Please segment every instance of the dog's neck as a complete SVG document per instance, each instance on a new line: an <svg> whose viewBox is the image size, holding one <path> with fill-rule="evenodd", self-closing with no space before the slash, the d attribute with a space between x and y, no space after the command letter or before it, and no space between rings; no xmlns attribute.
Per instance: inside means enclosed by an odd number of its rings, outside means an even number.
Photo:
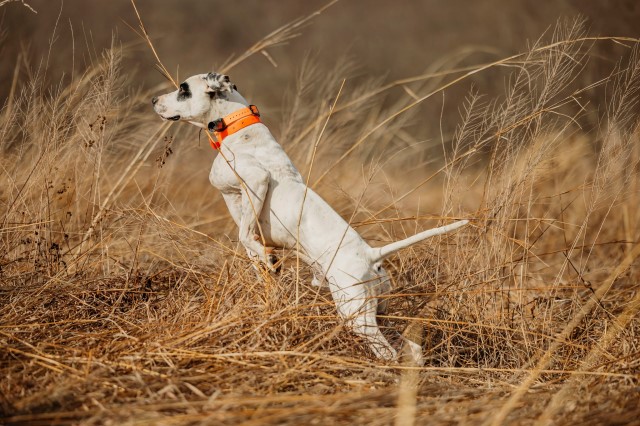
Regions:
<svg viewBox="0 0 640 426"><path fill-rule="evenodd" d="M207 129L208 123L219 119L248 106L249 104L244 97L234 90L232 92L215 98L211 100L211 107L208 113L204 118L204 121L188 121L192 124L201 128Z"/></svg>

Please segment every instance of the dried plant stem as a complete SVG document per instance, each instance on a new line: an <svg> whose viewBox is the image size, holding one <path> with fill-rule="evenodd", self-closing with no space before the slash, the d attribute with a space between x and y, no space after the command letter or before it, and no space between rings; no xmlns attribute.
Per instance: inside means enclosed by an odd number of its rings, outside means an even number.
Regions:
<svg viewBox="0 0 640 426"><path fill-rule="evenodd" d="M139 26L143 36L147 42L157 62L156 64L159 69L164 76L173 84L175 88L178 88L178 85L162 62L159 57L152 43L144 25L135 3L135 0L131 0L131 2L139 22Z"/></svg>
<svg viewBox="0 0 640 426"><path fill-rule="evenodd" d="M585 371L590 371L595 368L598 362L606 351L618 336L634 318L640 310L640 292L637 292L634 298L619 316L612 321L599 341L594 343L591 350L581 363L578 370ZM580 376L572 376L567 380L559 391L555 393L548 405L536 422L537 425L544 425L553 424L553 420L555 416L567 402L575 397L577 393L572 394L574 391Z"/></svg>
<svg viewBox="0 0 640 426"><path fill-rule="evenodd" d="M0 1L0 7L12 2L18 2L18 1L22 3L22 5L29 9L32 12L36 14L37 14L37 11L26 2L24 1L26 0L4 0Z"/></svg>
<svg viewBox="0 0 640 426"><path fill-rule="evenodd" d="M415 424L417 411L417 402L418 388L420 380L420 374L421 370L418 368L406 368L401 371L400 376L400 381L398 390L397 413L395 421L395 426L411 426ZM411 322L403 333L403 337L421 347L423 340L423 334L422 325L418 322ZM414 358L410 352L410 347L406 344L403 347L402 362L405 367L416 367Z"/></svg>
<svg viewBox="0 0 640 426"><path fill-rule="evenodd" d="M19 74L20 67L20 63L22 59L22 52L18 54L18 57L14 69L11 86L7 100L7 104L5 109L5 113L4 113L7 118L7 125L10 121L10 117L13 111L13 107L15 92L17 85Z"/></svg>
<svg viewBox="0 0 640 426"><path fill-rule="evenodd" d="M300 226L304 209L304 205L308 194L310 177L311 175L316 155L318 146L327 126L338 101L340 98L346 80L343 79L336 96L331 106L325 122L314 144L310 161L308 168L309 168L306 179L304 192L296 227L296 306L299 302L300 264Z"/></svg>
<svg viewBox="0 0 640 426"><path fill-rule="evenodd" d="M534 49L530 52L517 54L483 65L471 70L430 92L400 109L375 125L362 136L356 142L325 170L323 174L313 183L314 188L339 164L374 133L399 116L417 106L434 95L443 91L476 74L491 68L507 64L515 60L534 53L556 49L561 46L569 44L580 44L589 41L598 41L605 40L617 42L626 42L639 43L640 39L628 37L583 37L572 40L564 40L553 43Z"/></svg>
<svg viewBox="0 0 640 426"><path fill-rule="evenodd" d="M76 257L82 255L87 241L94 235L96 227L101 221L113 202L135 176L137 172L147 159L164 136L172 123L166 122L155 131L139 149L122 173L117 181L112 187L107 196L101 204L100 208L93 218L89 227L85 233L76 251ZM143 156L144 151L148 152Z"/></svg>
<svg viewBox="0 0 640 426"><path fill-rule="evenodd" d="M297 19L282 26L267 35L253 45L237 58L229 61L220 67L220 72L226 73L233 68L245 60L257 53L262 53L272 64L276 64L265 49L284 43L300 35L295 32L301 28L311 20L339 1L340 0L332 0L309 15Z"/></svg>
<svg viewBox="0 0 640 426"><path fill-rule="evenodd" d="M496 415L491 417L485 424L496 426L504 424L507 417L511 412L522 397L530 388L540 375L542 370L546 369L550 363L555 352L562 346L563 342L568 341L571 334L578 325L591 311L598 304L600 299L608 292L617 278L628 269L633 262L640 254L640 243L637 243L629 252L622 261L602 284L598 288L592 296L582 307L579 312L575 315L558 335L558 339L551 344L537 364L535 369L526 377L497 413Z"/></svg>

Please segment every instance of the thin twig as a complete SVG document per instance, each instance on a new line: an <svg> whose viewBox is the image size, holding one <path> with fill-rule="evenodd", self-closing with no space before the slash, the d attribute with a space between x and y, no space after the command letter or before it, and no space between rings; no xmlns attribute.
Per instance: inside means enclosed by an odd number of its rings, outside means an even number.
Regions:
<svg viewBox="0 0 640 426"><path fill-rule="evenodd" d="M147 32L137 8L135 2L135 0L131 0L131 2L139 22L140 29L152 52L156 60L156 65L161 72L174 86L177 90L178 85L160 59Z"/></svg>
<svg viewBox="0 0 640 426"><path fill-rule="evenodd" d="M296 238L296 250L297 254L296 259L296 306L299 302L299 282L300 278L299 274L300 268L300 224L301 224L304 206L309 190L309 183L317 151L318 146L338 101L341 95L346 80L343 79L335 99L331 106L325 122L318 136L314 145L305 184L305 188L299 214L298 216Z"/></svg>
<svg viewBox="0 0 640 426"><path fill-rule="evenodd" d="M220 72L225 73L247 59L255 54L260 52L269 60L272 65L277 66L273 60L265 49L285 43L300 35L296 31L300 29L312 19L318 16L327 9L340 0L332 0L309 15L298 18L284 25L273 31L254 44L236 59L228 61L220 67Z"/></svg>
<svg viewBox="0 0 640 426"><path fill-rule="evenodd" d="M24 6L29 9L29 10L35 14L37 14L37 11L24 0L3 0L1 1L0 2L0 7L1 7L11 2L16 2L20 1L22 4Z"/></svg>

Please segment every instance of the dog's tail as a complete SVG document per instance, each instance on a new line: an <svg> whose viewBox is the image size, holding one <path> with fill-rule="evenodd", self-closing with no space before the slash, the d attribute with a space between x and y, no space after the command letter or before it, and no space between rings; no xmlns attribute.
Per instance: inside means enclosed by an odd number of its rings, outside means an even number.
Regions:
<svg viewBox="0 0 640 426"><path fill-rule="evenodd" d="M443 226L427 230L405 239L377 248L372 248L372 262L377 262L400 250L433 236L444 234L459 228L470 222L467 220L462 220Z"/></svg>

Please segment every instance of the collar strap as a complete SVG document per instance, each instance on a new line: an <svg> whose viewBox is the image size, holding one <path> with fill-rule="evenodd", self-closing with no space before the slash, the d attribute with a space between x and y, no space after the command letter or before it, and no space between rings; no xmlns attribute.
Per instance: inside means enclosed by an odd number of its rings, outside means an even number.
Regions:
<svg viewBox="0 0 640 426"><path fill-rule="evenodd" d="M253 124L261 123L259 109L254 105L250 105L221 118L213 121L208 124L208 129L213 135L213 139L210 135L209 139L212 148L219 149L224 138L240 130Z"/></svg>

